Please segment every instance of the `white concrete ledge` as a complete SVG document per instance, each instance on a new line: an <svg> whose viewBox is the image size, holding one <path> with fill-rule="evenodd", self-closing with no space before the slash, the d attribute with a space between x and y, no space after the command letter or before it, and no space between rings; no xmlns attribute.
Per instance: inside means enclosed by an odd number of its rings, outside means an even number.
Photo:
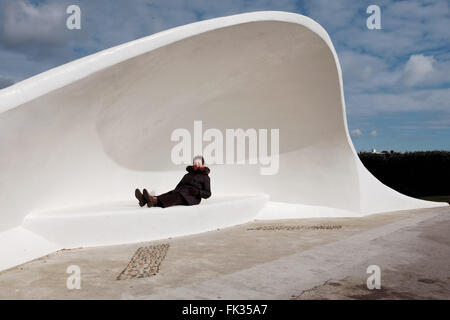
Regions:
<svg viewBox="0 0 450 320"><path fill-rule="evenodd" d="M124 201L38 212L33 212L24 219L23 227L64 248L110 245L148 241L198 233L236 225L254 220L258 213L266 204L269 197L263 194L253 195L225 196L215 196L194 206L177 206L166 208L155 207L151 208L138 206L137 201Z"/></svg>

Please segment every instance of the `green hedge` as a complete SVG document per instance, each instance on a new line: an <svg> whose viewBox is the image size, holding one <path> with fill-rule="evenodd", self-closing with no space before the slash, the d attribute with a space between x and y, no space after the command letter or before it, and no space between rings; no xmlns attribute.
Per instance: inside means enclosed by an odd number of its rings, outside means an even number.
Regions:
<svg viewBox="0 0 450 320"><path fill-rule="evenodd" d="M442 195L450 195L450 151L421 151L400 153L391 150L390 152L384 151L380 154L368 152L361 152L358 154L365 167L378 179L386 185L404 194L415 197Z"/></svg>

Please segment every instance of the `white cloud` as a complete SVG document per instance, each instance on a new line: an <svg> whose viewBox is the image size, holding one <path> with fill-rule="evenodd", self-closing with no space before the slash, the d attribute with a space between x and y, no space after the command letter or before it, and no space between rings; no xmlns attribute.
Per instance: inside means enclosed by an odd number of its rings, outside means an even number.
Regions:
<svg viewBox="0 0 450 320"><path fill-rule="evenodd" d="M374 92L384 89L393 90L402 90L406 88L417 86L431 87L438 86L450 83L450 57L446 60L438 60L433 56L426 56L422 54L411 55L408 61L402 65L393 67L384 59L368 54L363 54L351 51L343 51L338 54L340 63L343 71L343 77L346 92L351 93L365 91L363 90Z"/></svg>
<svg viewBox="0 0 450 320"><path fill-rule="evenodd" d="M422 83L429 77L434 73L433 64L436 60L431 56L424 56L422 53L417 55L412 55L409 59L405 66L404 71L402 77L402 81L405 85L410 86L414 86Z"/></svg>
<svg viewBox="0 0 450 320"><path fill-rule="evenodd" d="M438 60L431 56L421 54L411 55L408 61L393 68L385 60L375 56L348 51L344 51L339 54L343 74L345 98L349 116L364 116L394 112L425 111L443 111L450 110L450 89L441 87L450 84L450 60Z"/></svg>
<svg viewBox="0 0 450 320"><path fill-rule="evenodd" d="M2 29L1 40L3 45L14 47L33 44L38 44L55 45L65 43L65 9L62 5L55 3L43 4L37 7L23 0L19 0L12 2L7 2L2 9L2 21L1 19Z"/></svg>
<svg viewBox="0 0 450 320"><path fill-rule="evenodd" d="M307 1L308 15L323 25L332 35L332 39L339 49L340 45L348 50L362 52L369 52L373 55L385 57L390 62L394 62L398 56L402 56L416 52L424 52L430 48L439 49L443 43L448 43L448 32L450 28L449 11L449 2L440 0L424 1L383 1L379 3L381 10L381 20L382 30L369 30L366 26L366 20L369 16L365 9L372 3L363 1L338 0L334 1L324 0Z"/></svg>
<svg viewBox="0 0 450 320"><path fill-rule="evenodd" d="M321 0L316 0L312 1L305 1L305 7L309 16L316 20L321 24L326 25L326 29L335 29L348 28L348 27L354 19L358 18L358 9L360 9L360 5L355 5L355 1L351 0L341 0L337 1ZM364 22L365 25L365 19Z"/></svg>
<svg viewBox="0 0 450 320"><path fill-rule="evenodd" d="M362 133L360 129L355 129L350 131L350 135L355 138L357 138L363 135L362 134Z"/></svg>
<svg viewBox="0 0 450 320"><path fill-rule="evenodd" d="M401 112L424 111L449 111L450 107L449 103L450 99L450 88L445 88L443 89L430 89L418 90L394 93L365 93L353 94L346 99L348 108L353 115L354 116L367 116L382 113Z"/></svg>
<svg viewBox="0 0 450 320"><path fill-rule="evenodd" d="M372 92L386 87L391 88L397 86L398 83L401 76L401 70L392 70L386 61L378 57L367 54L363 54L351 51L343 51L338 54L341 67L343 71L343 78L345 86L345 91L349 93L358 93L364 90L370 89Z"/></svg>
<svg viewBox="0 0 450 320"><path fill-rule="evenodd" d="M376 130L372 130L370 134L370 136L375 137L377 136L377 131Z"/></svg>

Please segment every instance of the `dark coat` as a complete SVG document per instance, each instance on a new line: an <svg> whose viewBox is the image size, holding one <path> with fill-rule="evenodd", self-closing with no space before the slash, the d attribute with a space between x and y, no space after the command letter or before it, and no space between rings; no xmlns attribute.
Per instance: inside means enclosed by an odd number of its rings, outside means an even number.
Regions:
<svg viewBox="0 0 450 320"><path fill-rule="evenodd" d="M186 167L187 172L183 177L176 187L173 191L179 192L185 199L189 205L194 205L199 204L202 198L206 199L211 196L210 183L210 177L207 175L210 173L210 169L207 167L201 167L196 170L195 171L192 165L191 165ZM198 189L198 193L196 195L192 194L192 189Z"/></svg>

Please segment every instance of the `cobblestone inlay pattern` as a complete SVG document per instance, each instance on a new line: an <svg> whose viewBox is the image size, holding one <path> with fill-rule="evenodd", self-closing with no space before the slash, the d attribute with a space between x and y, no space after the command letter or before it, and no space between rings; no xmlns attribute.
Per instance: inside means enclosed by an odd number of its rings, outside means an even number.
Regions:
<svg viewBox="0 0 450 320"><path fill-rule="evenodd" d="M264 226L259 226L251 228L246 229L249 230L261 230L265 231L282 230L286 230L290 231L295 230L333 230L340 229L343 227L340 225L314 225L310 226L294 225L268 225Z"/></svg>
<svg viewBox="0 0 450 320"><path fill-rule="evenodd" d="M122 272L117 276L117 280L122 280L147 277L155 275L158 273L160 265L166 256L167 252L169 248L169 244L159 244L143 247L138 248L128 264Z"/></svg>

